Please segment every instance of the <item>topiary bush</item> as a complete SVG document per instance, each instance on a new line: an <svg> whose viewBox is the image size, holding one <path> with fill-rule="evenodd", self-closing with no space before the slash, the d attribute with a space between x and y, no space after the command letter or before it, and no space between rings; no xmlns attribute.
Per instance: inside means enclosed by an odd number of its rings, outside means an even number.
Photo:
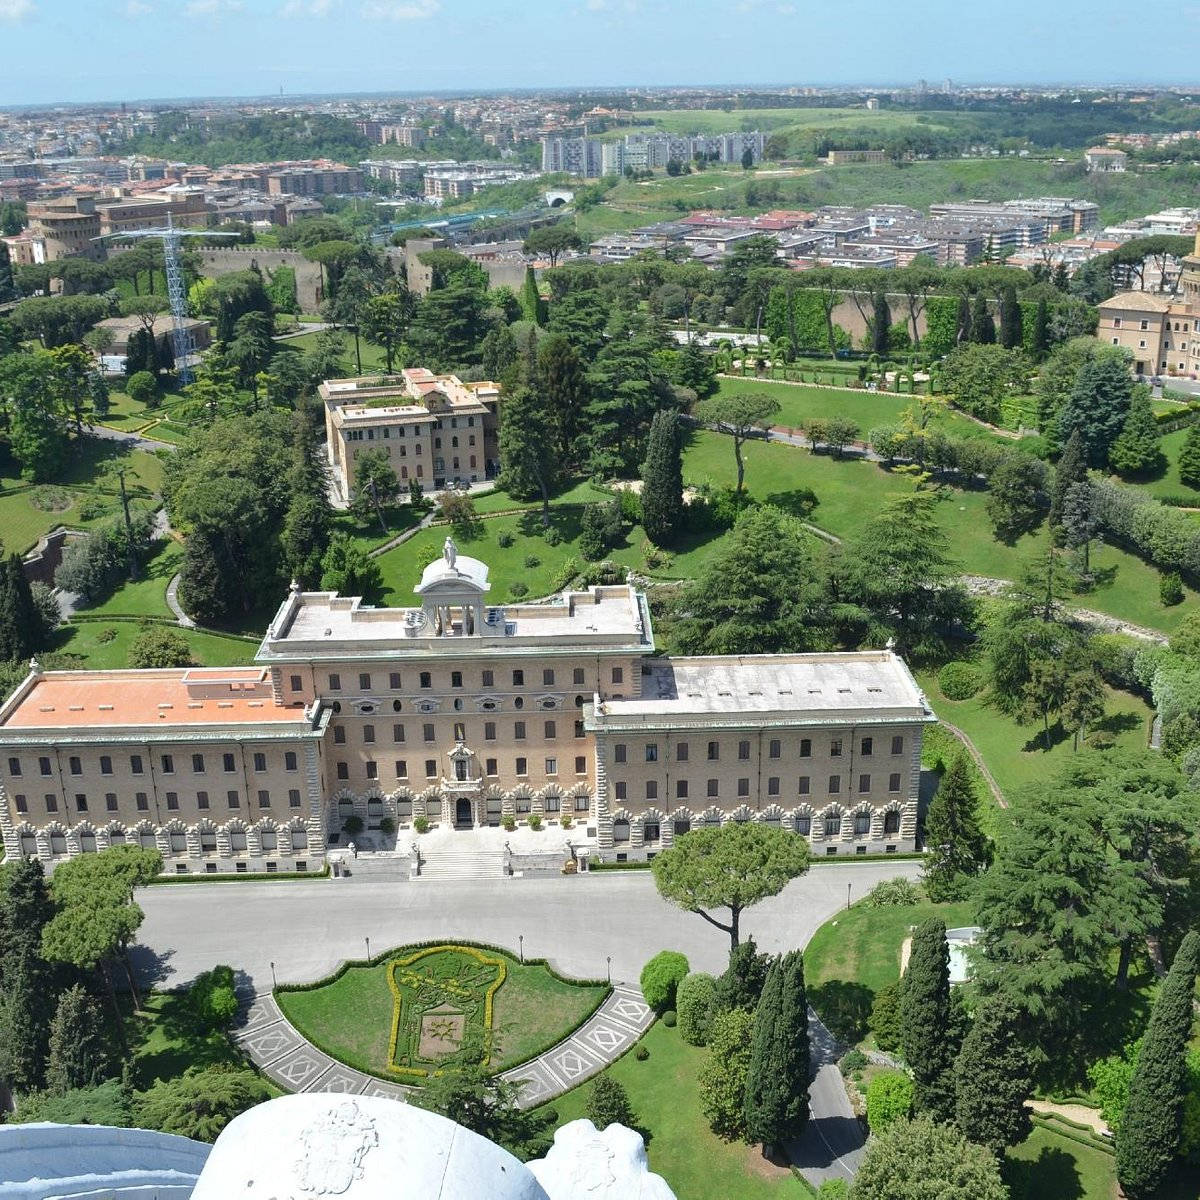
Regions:
<svg viewBox="0 0 1200 1200"><path fill-rule="evenodd" d="M384 817L380 822L379 828L381 833L388 836L396 832L396 826L394 820L389 817Z"/></svg>
<svg viewBox="0 0 1200 1200"><path fill-rule="evenodd" d="M515 536L511 531L503 530L497 536L497 543L499 547L507 549L511 547L515 541Z"/></svg>
<svg viewBox="0 0 1200 1200"><path fill-rule="evenodd" d="M902 986L900 981L894 981L880 989L875 995L867 1025L875 1037L876 1043L881 1050L892 1051L900 1048L903 1026L901 1011L901 994Z"/></svg>
<svg viewBox="0 0 1200 1200"><path fill-rule="evenodd" d="M510 585L509 592L512 597L518 599L525 597L528 593L529 589L527 584L522 581L516 581Z"/></svg>
<svg viewBox="0 0 1200 1200"><path fill-rule="evenodd" d="M188 990L188 1002L198 1020L209 1029L215 1030L228 1028L232 1023L237 1012L238 1004L234 987L234 974L231 966L219 965L199 975Z"/></svg>
<svg viewBox="0 0 1200 1200"><path fill-rule="evenodd" d="M717 1007L715 978L707 973L698 972L689 974L678 983L676 995L676 1009L680 1036L690 1045L701 1046L706 1044L710 1025Z"/></svg>
<svg viewBox="0 0 1200 1200"><path fill-rule="evenodd" d="M639 1045L634 1052L635 1058L637 1061L642 1062L646 1061L650 1056L648 1048L643 1045Z"/></svg>
<svg viewBox="0 0 1200 1200"><path fill-rule="evenodd" d="M673 1009L668 1009L663 1013L661 1018L664 1025L669 1028L676 1028L677 1020L677 1012Z"/></svg>
<svg viewBox="0 0 1200 1200"><path fill-rule="evenodd" d="M355 813L344 821L342 827L342 831L352 837L359 834L363 831L364 825L363 819Z"/></svg>
<svg viewBox="0 0 1200 1200"><path fill-rule="evenodd" d="M550 526L546 528L543 539L547 545L553 547L559 545L562 541L562 535L556 526Z"/></svg>
<svg viewBox="0 0 1200 1200"><path fill-rule="evenodd" d="M918 904L922 897L918 886L908 879L898 878L882 881L874 886L862 903L868 907L908 906Z"/></svg>
<svg viewBox="0 0 1200 1200"><path fill-rule="evenodd" d="M866 1102L868 1124L872 1133L878 1133L894 1122L908 1117L912 1107L913 1097L913 1081L905 1073L898 1071L887 1071L874 1076L868 1084Z"/></svg>
<svg viewBox="0 0 1200 1200"><path fill-rule="evenodd" d="M1162 575L1160 579L1160 600L1164 606L1173 606L1182 602L1185 597L1184 587L1180 575L1176 572L1169 572Z"/></svg>
<svg viewBox="0 0 1200 1200"><path fill-rule="evenodd" d="M676 995L679 982L689 974L689 965L686 956L679 952L665 950L654 956L644 967L640 976L640 986L647 1003L659 1015L676 1006Z"/></svg>
<svg viewBox="0 0 1200 1200"><path fill-rule="evenodd" d="M524 559L524 565L526 569L533 569L541 565L541 560L536 554L527 554Z"/></svg>
<svg viewBox="0 0 1200 1200"><path fill-rule="evenodd" d="M603 1130L613 1123L631 1128L636 1121L628 1095L622 1084L606 1073L598 1076L591 1086L586 1103L585 1114L597 1130Z"/></svg>
<svg viewBox="0 0 1200 1200"><path fill-rule="evenodd" d="M430 823L426 816L418 816L414 819L413 826L417 834L422 834L428 831Z"/></svg>
<svg viewBox="0 0 1200 1200"><path fill-rule="evenodd" d="M983 674L979 667L972 663L957 661L945 664L939 671L937 676L939 687L946 698L955 701L964 701L976 696L983 684Z"/></svg>

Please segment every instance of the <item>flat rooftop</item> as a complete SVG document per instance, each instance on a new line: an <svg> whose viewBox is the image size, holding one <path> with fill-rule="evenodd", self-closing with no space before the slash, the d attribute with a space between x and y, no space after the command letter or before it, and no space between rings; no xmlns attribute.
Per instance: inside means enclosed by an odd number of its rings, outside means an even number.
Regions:
<svg viewBox="0 0 1200 1200"><path fill-rule="evenodd" d="M328 659L348 659L363 656L419 657L465 655L517 651L527 654L536 649L601 649L614 646L649 651L653 646L649 617L642 598L633 588L621 585L568 593L549 603L499 606L484 604L485 622L475 634L463 636L456 630L438 635L427 622L421 608L375 608L363 605L360 597L343 597L333 593L293 593L278 611L255 659L260 663L318 656ZM459 601L441 595L438 602L453 606Z"/></svg>
<svg viewBox="0 0 1200 1200"><path fill-rule="evenodd" d="M903 661L889 650L836 654L689 657L651 660L643 667L641 698L604 701L594 717L595 724L620 723L626 718L676 718L689 715L709 716L788 712L814 718L862 713L874 716L888 714L912 720L933 719L924 696Z"/></svg>
<svg viewBox="0 0 1200 1200"><path fill-rule="evenodd" d="M138 671L79 671L49 672L26 682L0 711L0 729L25 730L195 725L221 725L308 722L303 706L277 705L272 694L268 673L261 667L152 670Z"/></svg>

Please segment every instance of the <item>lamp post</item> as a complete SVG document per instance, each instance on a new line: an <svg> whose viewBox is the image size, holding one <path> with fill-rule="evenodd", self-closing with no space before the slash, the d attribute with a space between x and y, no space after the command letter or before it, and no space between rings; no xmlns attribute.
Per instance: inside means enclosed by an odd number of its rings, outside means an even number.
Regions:
<svg viewBox="0 0 1200 1200"><path fill-rule="evenodd" d="M611 956L606 956L607 974L607 980L610 985L611 983Z"/></svg>
<svg viewBox="0 0 1200 1200"><path fill-rule="evenodd" d="M523 934L519 936L519 956L522 966L524 962L523 954Z"/></svg>
<svg viewBox="0 0 1200 1200"><path fill-rule="evenodd" d="M365 936L366 952L366 957L369 964L371 958L370 945L370 941L369 936Z"/></svg>
<svg viewBox="0 0 1200 1200"><path fill-rule="evenodd" d="M847 911L851 906L851 895L852 883L848 881L847 886L847 905L846 903Z"/></svg>
<svg viewBox="0 0 1200 1200"><path fill-rule="evenodd" d="M272 972L273 989L277 988L277 982L276 978L275 965L274 961L271 961L270 964L271 974Z"/></svg>

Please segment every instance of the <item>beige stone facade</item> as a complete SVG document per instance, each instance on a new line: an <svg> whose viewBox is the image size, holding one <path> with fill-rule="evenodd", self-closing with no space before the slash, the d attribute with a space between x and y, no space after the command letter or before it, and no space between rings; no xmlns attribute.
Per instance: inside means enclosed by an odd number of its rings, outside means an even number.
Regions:
<svg viewBox="0 0 1200 1200"><path fill-rule="evenodd" d="M410 828L418 818L456 828L540 820L573 828L570 838L610 860L646 858L697 824L749 819L778 824L810 838L818 854L900 853L915 846L921 735L933 715L904 664L890 650L849 654L668 659L657 656L646 596L629 586L596 587L537 604L491 606L487 567L447 542L442 557L425 568L414 608L373 608L335 593L290 592L267 631L252 667L177 671L33 672L0 710L0 825L7 854L53 859L132 839L161 849L168 873L314 870L351 815L377 831L385 820Z"/></svg>
<svg viewBox="0 0 1200 1200"><path fill-rule="evenodd" d="M444 488L447 484L468 484L494 478L499 470L499 386L491 380L465 383L454 375L436 375L423 368L410 368L393 377L383 376L327 380L318 389L324 403L327 440L335 484L347 500L355 491L355 459L367 450L384 451L403 488L415 480L427 490Z"/></svg>
<svg viewBox="0 0 1200 1200"><path fill-rule="evenodd" d="M1160 375L1196 378L1200 375L1200 236L1198 232L1193 254L1183 259L1178 293L1174 295L1135 291L1118 294L1100 304L1097 337L1106 344L1123 347L1131 353L1134 374L1150 376Z"/></svg>

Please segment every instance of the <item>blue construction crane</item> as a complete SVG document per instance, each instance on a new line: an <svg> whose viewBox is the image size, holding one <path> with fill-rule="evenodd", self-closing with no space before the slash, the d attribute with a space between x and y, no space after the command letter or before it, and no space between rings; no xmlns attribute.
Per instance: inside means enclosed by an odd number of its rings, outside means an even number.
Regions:
<svg viewBox="0 0 1200 1200"><path fill-rule="evenodd" d="M158 239L162 241L169 303L172 319L172 346L181 384L189 384L193 378L190 360L195 348L186 321L188 315L185 283L179 255L181 237L234 238L240 236L235 233L222 233L206 230L188 230L175 228L172 217L168 212L166 228L142 229L103 235L93 241Z"/></svg>

